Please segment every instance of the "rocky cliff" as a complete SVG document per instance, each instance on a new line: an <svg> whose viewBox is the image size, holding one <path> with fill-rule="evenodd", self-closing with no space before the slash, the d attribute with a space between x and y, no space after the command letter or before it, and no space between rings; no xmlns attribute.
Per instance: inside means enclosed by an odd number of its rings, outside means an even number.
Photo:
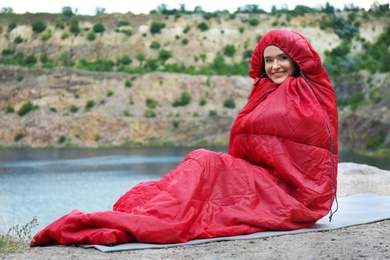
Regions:
<svg viewBox="0 0 390 260"><path fill-rule="evenodd" d="M0 14L0 48L2 52L2 64L0 70L0 145L42 147L53 146L84 147L150 145L227 145L232 122L246 101L251 88L251 80L247 75L227 76L166 72L169 66L198 69L216 66L217 55L224 55L223 63L234 66L239 65L248 68L249 59L245 54L252 50L260 36L273 27L298 31L307 37L324 59L326 51L335 49L342 41L332 29L319 29L321 15L309 14L295 17L261 14L255 15L259 25L252 26L247 22L252 16L245 14L232 15L222 14L207 20L199 14L177 16L118 14L87 16L64 17L60 14ZM365 105L354 109L347 107L340 108L340 148L366 150L381 147L390 148L389 122L390 114L389 96L390 82L389 73L370 75L363 71L355 75L334 79L334 84L338 97L350 97L356 90L364 94ZM362 49L362 42L374 42L385 29L389 17L378 19L360 19L359 34L364 41L352 41L354 53ZM81 64L97 61L111 61L110 72L91 72L83 70ZM43 32L36 33L30 24L40 20L46 27ZM146 73L138 68L144 68L146 61L156 65L154 71ZM104 31L90 36L96 24L104 25ZM30 61L25 67L13 65L19 56L23 62ZM77 19L78 33L71 33L71 22ZM153 24L163 25L160 31L152 33ZM186 104L174 106L174 102L186 97ZM228 45L235 47L231 54L225 52ZM203 22L207 25L207 30L198 29ZM162 50L169 55L162 56Z"/></svg>

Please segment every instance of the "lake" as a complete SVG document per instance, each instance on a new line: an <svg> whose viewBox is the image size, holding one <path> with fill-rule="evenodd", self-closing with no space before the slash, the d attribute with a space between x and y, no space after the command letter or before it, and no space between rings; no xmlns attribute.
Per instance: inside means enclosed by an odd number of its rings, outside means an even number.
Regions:
<svg viewBox="0 0 390 260"><path fill-rule="evenodd" d="M117 199L132 187L140 182L159 179L182 161L185 155L196 148L110 148L105 149L0 149L0 233L5 231L13 225L27 223L36 215L39 225L34 231L35 232L44 227L51 222L74 209L78 209L84 212L89 212L110 210ZM390 160L386 159L360 156L352 153L340 152L340 162L353 162L372 165L384 169L390 170ZM207 148L211 150L226 152L227 148Z"/></svg>

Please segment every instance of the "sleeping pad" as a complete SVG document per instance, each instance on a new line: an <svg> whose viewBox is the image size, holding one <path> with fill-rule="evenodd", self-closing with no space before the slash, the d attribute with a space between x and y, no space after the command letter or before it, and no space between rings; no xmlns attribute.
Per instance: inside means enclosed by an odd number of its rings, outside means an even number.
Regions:
<svg viewBox="0 0 390 260"><path fill-rule="evenodd" d="M337 161L337 112L334 91L317 53L303 36L294 32L275 30L265 34L253 52L249 74L254 80L254 85L248 101L237 117L231 129L228 153L219 153L203 149L197 149L187 155L182 162L159 180L139 183L118 199L111 211L85 213L75 210L53 222L35 235L31 246L58 244L69 245L78 243L108 245L131 242L166 243L177 243L199 238L207 238L247 234L267 230L289 230L310 227L329 212L336 195ZM262 56L264 48L269 45L278 46L292 58L299 66L301 73L298 77L289 77L280 85L274 84L270 79L261 77L263 71Z"/></svg>

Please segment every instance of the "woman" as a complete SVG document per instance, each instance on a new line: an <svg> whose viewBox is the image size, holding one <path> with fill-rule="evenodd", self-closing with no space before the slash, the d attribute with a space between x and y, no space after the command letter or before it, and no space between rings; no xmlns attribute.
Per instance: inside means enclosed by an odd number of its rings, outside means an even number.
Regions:
<svg viewBox="0 0 390 260"><path fill-rule="evenodd" d="M54 222L35 235L32 246L57 243L67 245L76 243L97 244L115 244L135 241L157 243L177 243L199 238L208 238L246 234L267 230L289 230L310 227L329 212L336 195L337 158L337 111L334 92L328 77L322 66L320 58L309 42L299 33L283 30L272 30L263 36L254 50L249 74L254 80L254 86L247 104L237 117L232 127L228 153L218 153L202 149L193 151L175 168L160 180L140 183L125 194L115 203L112 211L85 214L75 210Z"/></svg>

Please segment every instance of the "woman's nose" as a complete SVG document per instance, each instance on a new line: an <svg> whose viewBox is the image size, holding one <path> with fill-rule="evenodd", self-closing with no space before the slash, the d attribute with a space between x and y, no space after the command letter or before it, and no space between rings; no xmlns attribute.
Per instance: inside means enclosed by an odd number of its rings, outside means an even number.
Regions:
<svg viewBox="0 0 390 260"><path fill-rule="evenodd" d="M276 58L273 63L273 68L279 68L280 66L279 62Z"/></svg>

